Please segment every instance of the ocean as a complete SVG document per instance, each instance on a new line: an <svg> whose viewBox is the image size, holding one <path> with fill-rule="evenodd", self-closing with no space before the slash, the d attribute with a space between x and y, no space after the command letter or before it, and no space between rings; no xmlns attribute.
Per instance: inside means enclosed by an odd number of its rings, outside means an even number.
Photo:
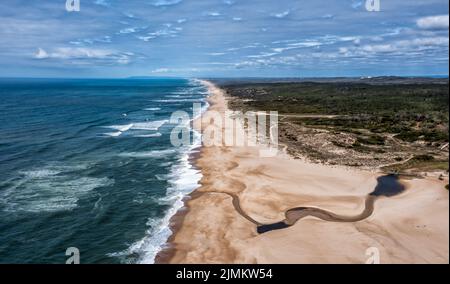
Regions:
<svg viewBox="0 0 450 284"><path fill-rule="evenodd" d="M80 250L80 263L152 263L170 235L169 220L183 205L182 198L196 188L201 177L200 172L189 164L189 155L198 150L201 143L201 136L191 129L192 145L176 148L170 142L170 132L176 125L168 123L172 112L182 110L192 114L193 103L200 103L206 108L207 89L198 81L183 79L122 79L112 80L76 79L0 79L0 263L66 263L66 248L74 247Z"/></svg>

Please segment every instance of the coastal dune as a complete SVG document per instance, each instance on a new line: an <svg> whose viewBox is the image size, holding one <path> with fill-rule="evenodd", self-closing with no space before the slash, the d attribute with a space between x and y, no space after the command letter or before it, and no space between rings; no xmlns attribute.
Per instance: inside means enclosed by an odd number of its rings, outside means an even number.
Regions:
<svg viewBox="0 0 450 284"><path fill-rule="evenodd" d="M286 211L299 207L309 207L327 211L340 216L358 216L365 209L367 196L376 188L380 173L340 167L315 164L292 158L281 151L276 157L263 158L259 155L261 147L237 147L216 146L202 148L196 164L203 174L200 187L186 201L186 208L172 219L174 233L169 242L169 249L158 256L157 262L164 263L366 263L373 251L377 251L381 263L449 263L448 245L449 241L449 198L443 182L433 178L402 180L405 190L399 194L391 197L379 196L374 204L373 213L363 220L355 222L333 222L310 216L303 218L288 228L273 230L261 234L257 232L258 225L278 223L286 218ZM208 112L214 111L224 114L227 109L226 93L209 82L204 82L210 92ZM204 129L208 127L223 127L212 122L199 119L194 122L194 127Z"/></svg>

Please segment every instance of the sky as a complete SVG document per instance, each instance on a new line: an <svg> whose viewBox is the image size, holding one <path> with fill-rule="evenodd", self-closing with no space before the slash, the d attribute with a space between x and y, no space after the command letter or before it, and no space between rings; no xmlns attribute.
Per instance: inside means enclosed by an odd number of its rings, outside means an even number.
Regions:
<svg viewBox="0 0 450 284"><path fill-rule="evenodd" d="M0 4L0 77L54 77L99 78L139 76L180 77L317 77L398 75L403 76L448 75L449 65L449 0L371 0L380 2L379 12L364 0L127 0L80 0L80 10L69 12L66 8L66 0L2 0Z"/></svg>

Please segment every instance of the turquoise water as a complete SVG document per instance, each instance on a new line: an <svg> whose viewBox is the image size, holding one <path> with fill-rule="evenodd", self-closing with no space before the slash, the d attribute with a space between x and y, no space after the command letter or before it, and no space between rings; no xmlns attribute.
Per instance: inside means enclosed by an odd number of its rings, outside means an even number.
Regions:
<svg viewBox="0 0 450 284"><path fill-rule="evenodd" d="M77 247L80 251L82 263L152 263L155 255L164 244L170 234L169 219L182 205L181 198L196 188L201 174L189 165L188 156L199 144L199 135L193 132L193 146L176 148L171 145L169 135L174 125L168 121L173 111L182 110L192 113L193 102L201 102L205 106L206 88L196 81L179 79L161 80L84 80L8 79L0 79L0 263L64 263L66 259L65 252L68 247Z"/></svg>

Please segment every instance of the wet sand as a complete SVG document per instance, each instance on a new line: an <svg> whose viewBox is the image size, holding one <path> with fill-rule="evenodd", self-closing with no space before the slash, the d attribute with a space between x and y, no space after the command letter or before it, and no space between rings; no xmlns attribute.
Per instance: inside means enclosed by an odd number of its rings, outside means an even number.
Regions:
<svg viewBox="0 0 450 284"><path fill-rule="evenodd" d="M367 248L376 247L380 252L381 263L449 263L449 207L448 192L443 186L449 182L431 178L402 181L406 190L396 195L388 196L369 195L377 188L380 173L314 164L299 160L295 160L282 153L272 158L260 158L259 147L233 147L217 146L201 148L196 164L202 171L201 187L186 199L186 208L172 219L172 228L175 233L169 240L168 249L159 254L156 263L365 263ZM224 112L228 107L224 92L206 81L212 95L209 99L211 106L208 111ZM281 221L290 226L258 234L257 227L265 224L279 224ZM347 222L326 219L330 217L351 216L356 218ZM371 198L376 199L371 210L367 211L367 201ZM197 128L202 122L202 130L212 122L196 121ZM305 208L316 208L311 212L321 213L317 217Z"/></svg>

